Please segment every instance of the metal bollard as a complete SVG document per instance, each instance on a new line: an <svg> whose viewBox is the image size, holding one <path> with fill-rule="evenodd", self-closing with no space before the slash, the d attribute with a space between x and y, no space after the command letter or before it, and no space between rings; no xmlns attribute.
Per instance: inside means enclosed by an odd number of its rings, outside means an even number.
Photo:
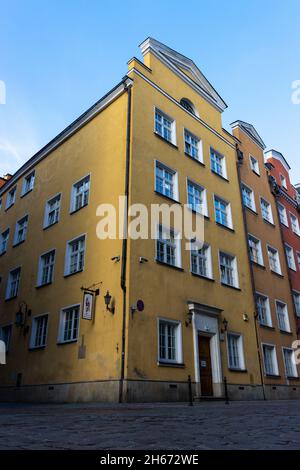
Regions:
<svg viewBox="0 0 300 470"><path fill-rule="evenodd" d="M228 406L229 402L229 397L228 392L227 379L228 378L224 377L224 384L225 400L225 404L227 404Z"/></svg>

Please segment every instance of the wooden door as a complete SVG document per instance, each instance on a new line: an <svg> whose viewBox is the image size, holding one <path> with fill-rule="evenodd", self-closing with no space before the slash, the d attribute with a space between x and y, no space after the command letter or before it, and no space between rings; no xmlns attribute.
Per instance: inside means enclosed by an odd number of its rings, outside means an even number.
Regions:
<svg viewBox="0 0 300 470"><path fill-rule="evenodd" d="M210 337L200 336L199 334L198 338L199 356L200 377L201 387L201 396L213 396L212 372L211 360L210 347Z"/></svg>

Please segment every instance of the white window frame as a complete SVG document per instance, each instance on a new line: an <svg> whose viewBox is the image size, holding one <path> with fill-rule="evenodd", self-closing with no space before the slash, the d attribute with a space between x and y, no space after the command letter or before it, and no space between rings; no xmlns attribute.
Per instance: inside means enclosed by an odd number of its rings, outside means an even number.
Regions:
<svg viewBox="0 0 300 470"><path fill-rule="evenodd" d="M176 231L173 227L166 227L161 224L157 224L157 237L155 241L156 242L155 247L155 257L156 261L160 262L172 267L176 267L181 268L181 242L180 233ZM169 263L167 261L167 254L166 250L168 246L172 246L172 244L175 249L175 264ZM159 259L158 254L158 243L161 242L164 246L164 260ZM171 243L168 238L159 238L160 230L161 229L163 234L174 234L174 244Z"/></svg>
<svg viewBox="0 0 300 470"><path fill-rule="evenodd" d="M47 344L48 333L49 321L49 314L47 313L43 313L45 314L40 314L33 317L32 320L31 332L29 345L29 349L38 349L45 348ZM37 340L37 329L38 325L37 324L42 318L46 318L46 325L43 325L43 329L45 329L46 330L42 332L41 337L45 339L42 341L38 344L36 344Z"/></svg>
<svg viewBox="0 0 300 470"><path fill-rule="evenodd" d="M13 246L16 246L25 241L27 236L29 219L28 213L20 219L16 222L14 238L13 242ZM21 222L24 222L25 220L25 229L24 227L22 228L23 232L23 236L22 239L18 240L18 233L21 228L20 226Z"/></svg>
<svg viewBox="0 0 300 470"><path fill-rule="evenodd" d="M9 324L7 324L0 326L0 340L4 341L4 342L6 346L6 353L8 353L10 349L11 341L13 330L13 324L11 323ZM9 330L8 340L6 342L5 338L3 331L5 329L8 328Z"/></svg>
<svg viewBox="0 0 300 470"><path fill-rule="evenodd" d="M296 264L294 255L294 251L292 247L286 243L284 243L285 254L286 256L288 267L294 271L296 271Z"/></svg>
<svg viewBox="0 0 300 470"><path fill-rule="evenodd" d="M173 200L177 202L179 201L178 177L178 172L172 168L166 165L160 161L155 159L154 162L154 182L155 192L161 195ZM159 191L157 183L157 171L158 167L165 172L165 171L172 175L172 180L173 194L174 195L170 196L164 192ZM165 187L163 183L163 191L165 191ZM165 176L162 181L165 182Z"/></svg>
<svg viewBox="0 0 300 470"><path fill-rule="evenodd" d="M219 267L220 279L221 285L223 285L233 287L239 289L239 276L238 272L237 259L236 255L234 255L225 251L221 250L220 249L218 253L219 261ZM222 254L223 255L232 259L233 264L232 269L232 274L233 284L228 283L223 281L222 279L221 258Z"/></svg>
<svg viewBox="0 0 300 470"><path fill-rule="evenodd" d="M255 212L256 212L256 206L254 192L251 188L244 183L241 184L242 188L242 195L243 203L244 207L245 207ZM251 202L250 205L246 204L244 199L244 195L243 191L244 189L250 192L249 198Z"/></svg>
<svg viewBox="0 0 300 470"><path fill-rule="evenodd" d="M293 349L291 348L286 347L282 347L283 360L285 369L285 374L287 378L292 378L290 379L296 378L298 377L298 373L296 365L293 359L293 357L295 353ZM286 358L285 351L287 351L292 355L291 362L291 366L293 370L293 374L288 374L288 368L286 362Z"/></svg>
<svg viewBox="0 0 300 470"><path fill-rule="evenodd" d="M66 307L64 307L60 310L59 325L57 343L60 344L73 343L78 341L80 328L81 308L81 304L74 304ZM77 334L75 338L73 334L71 339L64 340L65 327L65 313L70 310L77 308L78 308L78 317L77 330ZM74 328L74 316L72 319L72 331Z"/></svg>
<svg viewBox="0 0 300 470"><path fill-rule="evenodd" d="M89 173L84 176L75 182L72 186L71 193L70 210L70 214L74 213L79 211L85 207L88 206L90 198L91 184L91 173ZM86 203L82 204L80 207L76 208L76 203L77 189L80 185L85 184L86 180L88 184L87 199ZM86 191L78 193L81 195L83 201L84 201L84 197L83 195Z"/></svg>
<svg viewBox="0 0 300 470"><path fill-rule="evenodd" d="M24 176L22 184L21 198L22 197L24 196L33 190L35 182L35 170L33 170L25 176ZM29 187L27 187L27 184L29 180Z"/></svg>
<svg viewBox="0 0 300 470"><path fill-rule="evenodd" d="M190 252L190 269L193 274L209 279L213 279L212 260L211 250L211 246L207 243L199 244L202 245L201 250L205 249L205 255L203 256L198 253L196 254L193 252L200 249L199 248L196 244L200 242L195 241L197 242L191 243ZM200 274L199 265L199 260L198 258L205 258L206 262L207 275L206 273L206 275L201 273ZM193 270L193 266L192 257L196 255L197 259L197 271Z"/></svg>
<svg viewBox="0 0 300 470"><path fill-rule="evenodd" d="M66 247L65 262L64 276L66 277L81 272L83 272L85 268L85 261L87 245L87 234L85 233L73 238L73 239L67 241ZM71 245L76 242L81 240L82 238L84 241L84 246L82 262L82 269L74 271L75 272L70 272L71 263L70 262L71 249ZM77 259L77 263L78 265L78 261Z"/></svg>
<svg viewBox="0 0 300 470"><path fill-rule="evenodd" d="M21 266L18 266L10 270L8 275L6 288L5 295L5 300L9 300L17 297L19 292L21 277ZM12 280L11 278L12 274L16 271L18 271L19 274L17 282L17 286L16 291L14 295L10 295L11 289Z"/></svg>
<svg viewBox="0 0 300 470"><path fill-rule="evenodd" d="M193 210L193 211L203 215L203 216L208 217L207 193L206 189L201 185L193 180L191 178L187 177L186 182L187 200L187 204L189 208L189 209ZM189 183L195 187L197 189L201 191L202 195L202 211L200 210L195 210L194 208L190 207L189 200Z"/></svg>
<svg viewBox="0 0 300 470"><path fill-rule="evenodd" d="M227 335L227 342L226 340L227 346L227 350L228 368L232 370L243 371L246 369L245 366L244 348L243 341L243 335L239 333L228 331L226 337ZM230 363L230 357L229 338L233 337L237 338L237 342L238 356L239 366L237 367Z"/></svg>
<svg viewBox="0 0 300 470"><path fill-rule="evenodd" d="M280 258L278 250L270 245L267 244L267 251L269 262L269 266L271 271L276 273L282 275L281 265ZM276 253L272 253L276 255L277 261L277 265L278 269L274 270L272 267L270 260L270 257L269 250L274 252Z"/></svg>
<svg viewBox="0 0 300 470"><path fill-rule="evenodd" d="M215 218L216 223L217 223L221 226L227 227L228 228L233 229L233 225L231 207L231 203L223 198L215 194L213 194L213 202ZM218 221L217 215L217 211L215 203L216 199L220 202L224 204L226 207L226 212L227 224L223 224L222 222Z"/></svg>
<svg viewBox="0 0 300 470"><path fill-rule="evenodd" d="M293 299L296 313L297 317L300 317L300 292L295 290L293 290Z"/></svg>
<svg viewBox="0 0 300 470"><path fill-rule="evenodd" d="M52 226L59 222L60 216L61 207L62 193L57 193L57 194L47 200L45 206L44 217L43 228L45 229ZM54 221L55 222L49 223L49 215L51 211L50 212L50 207L49 205L54 201L58 201L58 205L59 206L54 209L56 216L56 217Z"/></svg>
<svg viewBox="0 0 300 470"><path fill-rule="evenodd" d="M262 343L262 352L264 367L265 375L268 376L278 376L279 374L278 364L276 347L274 344L266 343ZM267 371L265 357L264 347L268 348L272 348L272 359L273 365L272 363L272 368L274 371L274 373L270 373Z"/></svg>
<svg viewBox="0 0 300 470"><path fill-rule="evenodd" d="M289 227L288 219L287 214L287 212L285 206L278 201L277 203L278 207L279 217L280 222L287 227Z"/></svg>
<svg viewBox="0 0 300 470"><path fill-rule="evenodd" d="M274 225L274 221L273 217L272 208L271 204L265 199L262 197L260 197L261 214L263 219L264 220L273 225ZM266 203L264 204L268 205L268 218L264 217L263 204L261 203Z"/></svg>
<svg viewBox="0 0 300 470"><path fill-rule="evenodd" d="M13 188L9 190L6 197L6 201L5 210L7 210L14 205L16 200L17 186L14 186ZM13 194L13 197L10 196Z"/></svg>
<svg viewBox="0 0 300 470"><path fill-rule="evenodd" d="M260 292L255 291L255 295L256 311L257 311L258 319L260 325L269 327L273 327L271 310L270 305L270 301L268 296ZM258 301L258 297L263 298L264 302L265 300L265 306L264 304L265 309L265 313L266 321L263 321L261 316L259 314Z"/></svg>
<svg viewBox="0 0 300 470"><path fill-rule="evenodd" d="M155 106L154 109L154 133L156 134L166 141L171 143L176 146L176 123L175 119L170 116L163 111L159 108ZM160 133L156 128L156 113L158 113L164 119L170 122L170 130L171 138L169 139L164 136L164 132Z"/></svg>
<svg viewBox="0 0 300 470"><path fill-rule="evenodd" d="M250 255L251 261L255 263L261 265L259 266L264 266L264 260L262 250L262 245L260 240L252 234L248 233L248 244ZM256 261L251 255L250 240L251 238L253 242L257 244L256 248L257 248L258 255L258 259Z"/></svg>
<svg viewBox="0 0 300 470"><path fill-rule="evenodd" d="M286 189L288 189L287 186L287 182L286 177L282 174L280 172L280 181L282 186Z"/></svg>
<svg viewBox="0 0 300 470"><path fill-rule="evenodd" d="M202 140L193 133L186 128L184 128L183 131L184 151L184 153L196 161L203 163L203 147ZM197 157L192 154L193 153L192 149L196 147L197 153ZM190 145L191 149L190 153L186 147L186 145ZM189 143L186 139L187 135L191 140ZM192 139L196 141L196 145L192 143Z"/></svg>
<svg viewBox="0 0 300 470"><path fill-rule="evenodd" d="M10 233L10 229L8 227L7 229L3 231L0 235L0 255L3 255L7 250ZM3 246L5 241L5 246L2 250L2 244ZM4 240L4 235L7 234L7 236Z"/></svg>
<svg viewBox="0 0 300 470"><path fill-rule="evenodd" d="M224 155L216 150L212 147L210 147L210 161L211 171L215 174L224 178L225 179L227 179L227 172L226 159ZM214 166L212 157L212 153L213 154L219 158L221 163L220 163L216 166L220 165L221 169L221 171L217 171L213 168Z"/></svg>
<svg viewBox="0 0 300 470"><path fill-rule="evenodd" d="M290 333L291 332L290 325L289 316L288 307L286 303L278 299L275 299L275 308L277 321L279 330L281 331ZM284 328L283 326L280 319L277 306L279 305L279 304L284 307Z"/></svg>
<svg viewBox="0 0 300 470"><path fill-rule="evenodd" d="M291 227L293 232L297 235L300 236L300 232L299 223L298 217L296 216L291 212L290 213ZM295 228L295 224L296 222L296 226Z"/></svg>
<svg viewBox="0 0 300 470"><path fill-rule="evenodd" d="M51 249L46 252L41 254L39 258L38 266L37 283L37 287L39 287L47 285L53 283L54 279L55 260L56 258L56 249ZM53 253L54 255L54 259L52 265L52 272L51 279L46 282L42 282L44 265L43 262L43 258ZM48 270L51 265L52 264L48 264ZM48 273L48 278L49 276L49 271Z"/></svg>
<svg viewBox="0 0 300 470"><path fill-rule="evenodd" d="M255 174L260 175L260 169L258 160L253 156L254 155L249 154L249 158L250 166L251 169ZM255 161L253 164L253 160Z"/></svg>
<svg viewBox="0 0 300 470"><path fill-rule="evenodd" d="M158 348L157 352L158 364L164 363L169 364L182 364L183 362L182 334L182 325L181 321L171 319L163 317L157 317L157 344ZM162 358L160 354L160 323L169 324L176 328L175 333L175 352L176 356L174 360L167 358Z"/></svg>

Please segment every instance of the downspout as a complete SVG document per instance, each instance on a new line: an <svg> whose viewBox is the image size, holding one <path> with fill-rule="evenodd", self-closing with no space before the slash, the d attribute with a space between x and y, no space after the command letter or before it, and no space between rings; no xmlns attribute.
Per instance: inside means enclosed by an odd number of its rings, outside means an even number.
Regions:
<svg viewBox="0 0 300 470"><path fill-rule="evenodd" d="M125 185L124 194L125 198L124 217L124 230L122 244L121 276L120 283L123 294L122 330L122 345L121 370L119 388L119 403L122 403L124 399L124 391L125 361L126 332L126 279L127 257L128 216L128 208L129 186L130 162L131 132L131 85L126 85L127 95L127 118L126 141L126 153L125 176Z"/></svg>
<svg viewBox="0 0 300 470"><path fill-rule="evenodd" d="M256 293L255 280L254 276L252 263L248 246L248 228L247 219L243 202L242 187L240 168L243 162L242 158L240 157L241 151L236 143L237 161L237 170L239 186L240 195L242 206L243 221L245 230L245 238L247 249L248 263L250 267L250 272L252 291L253 296L255 305L256 307ZM266 400L265 388L261 357L260 348L259 338L257 326L257 318L258 314L255 309L254 316L254 320L256 340L258 360L259 364L260 376L263 395L263 399Z"/></svg>

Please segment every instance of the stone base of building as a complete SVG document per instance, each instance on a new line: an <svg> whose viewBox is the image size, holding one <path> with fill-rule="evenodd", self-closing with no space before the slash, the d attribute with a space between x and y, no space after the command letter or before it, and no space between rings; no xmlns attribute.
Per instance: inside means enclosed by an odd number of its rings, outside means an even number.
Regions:
<svg viewBox="0 0 300 470"><path fill-rule="evenodd" d="M0 387L0 402L28 402L51 403L73 403L96 402L117 403L119 400L119 393L120 381L101 381L58 384L36 385L25 385L18 387L10 386L4 387ZM123 389L124 402L133 403L174 402L189 402L189 391L187 382L174 382L152 381L143 380L141 381L130 380L124 382ZM228 384L228 390L229 400L236 401L264 400L263 388L259 385L238 385ZM300 386L292 386L278 385L276 386L268 385L264 388L266 400L277 400L300 399ZM197 396L195 383L192 386L193 396L201 399L201 397ZM226 398L219 396L214 398Z"/></svg>

